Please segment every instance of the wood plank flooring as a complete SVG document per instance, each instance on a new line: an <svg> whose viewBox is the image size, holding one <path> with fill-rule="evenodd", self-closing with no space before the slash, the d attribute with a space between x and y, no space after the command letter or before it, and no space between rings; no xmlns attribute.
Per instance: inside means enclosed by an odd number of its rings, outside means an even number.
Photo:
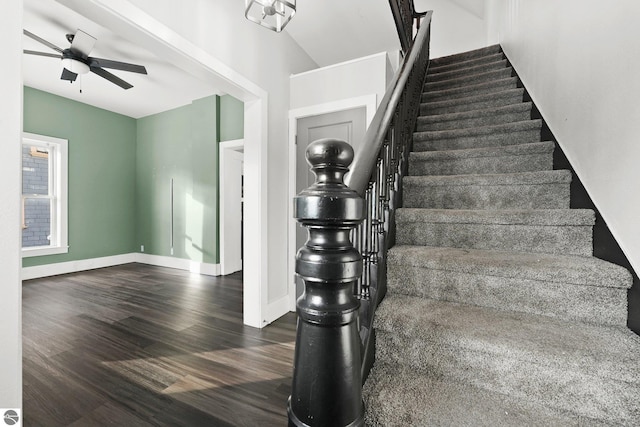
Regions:
<svg viewBox="0 0 640 427"><path fill-rule="evenodd" d="M23 282L23 410L25 426L283 426L287 424L286 401L290 392L295 334L295 315L290 313L262 330L245 326L242 322L242 278L240 273L223 277L193 275L183 271L137 264L120 266Z"/></svg>

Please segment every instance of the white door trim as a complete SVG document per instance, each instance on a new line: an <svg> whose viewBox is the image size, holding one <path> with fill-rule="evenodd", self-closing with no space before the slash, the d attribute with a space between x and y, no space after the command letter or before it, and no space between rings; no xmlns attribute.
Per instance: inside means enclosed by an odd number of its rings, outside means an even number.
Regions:
<svg viewBox="0 0 640 427"><path fill-rule="evenodd" d="M296 246L296 221L293 217L293 199L296 194L296 170L297 164L296 157L296 148L297 120L306 117L342 111L360 107L365 107L366 111L366 123L367 129L371 122L377 107L377 98L376 94L371 94L358 97L349 98L332 102L294 109L289 111L289 174L288 187L289 201L288 214L287 277L289 281L289 311L296 311L295 257L298 249Z"/></svg>
<svg viewBox="0 0 640 427"><path fill-rule="evenodd" d="M245 181L245 237L251 235L251 245L245 245L244 255L245 263L243 278L243 322L247 325L260 328L275 320L271 315L277 311L268 303L268 265L267 242L268 234L266 193L268 177L267 168L268 92L206 51L192 43L126 0L56 0L74 11L132 41L178 67L205 81L210 82L224 92L244 101Z"/></svg>
<svg viewBox="0 0 640 427"><path fill-rule="evenodd" d="M238 255L239 255L240 236L229 235L227 225L229 221L233 221L240 218L241 194L235 191L234 192L228 191L228 184L226 181L227 174L242 174L242 170L236 170L241 165L237 162L231 161L233 156L243 156L244 144L244 139L223 141L219 145L219 222L220 226L219 231L220 266L222 275L228 274L238 271L242 268L242 262ZM233 211L227 216L227 207L232 207Z"/></svg>

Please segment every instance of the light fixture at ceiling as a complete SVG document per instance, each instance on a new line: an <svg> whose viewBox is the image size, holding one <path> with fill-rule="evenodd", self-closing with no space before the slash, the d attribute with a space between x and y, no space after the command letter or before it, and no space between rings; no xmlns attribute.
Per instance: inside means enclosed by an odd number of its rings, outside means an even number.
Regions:
<svg viewBox="0 0 640 427"><path fill-rule="evenodd" d="M80 74L87 74L90 70L90 66L83 62L73 58L67 57L62 59L63 67L69 71L73 73Z"/></svg>
<svg viewBox="0 0 640 427"><path fill-rule="evenodd" d="M296 0L246 0L245 17L249 20L269 29L276 32L280 32L289 22L296 12Z"/></svg>

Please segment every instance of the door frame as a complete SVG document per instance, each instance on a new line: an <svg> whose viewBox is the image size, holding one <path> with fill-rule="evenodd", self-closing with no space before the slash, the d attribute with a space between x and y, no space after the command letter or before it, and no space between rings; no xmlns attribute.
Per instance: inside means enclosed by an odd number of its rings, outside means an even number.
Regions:
<svg viewBox="0 0 640 427"><path fill-rule="evenodd" d="M244 236L252 236L251 245L244 245L243 300L243 323L252 327L262 328L283 314L280 306L269 302L268 228L267 182L268 178L267 150L268 140L268 92L248 78L226 65L223 61L197 46L126 0L55 0L77 13L131 40L169 62L220 89L221 93L226 93L244 102L245 179L244 194L245 203Z"/></svg>
<svg viewBox="0 0 640 427"><path fill-rule="evenodd" d="M220 260L221 274L224 275L239 271L242 267L242 258L238 259L236 255L239 252L235 249L241 244L241 236L229 236L226 230L228 222L239 219L241 214L240 209L242 195L235 192L227 191L226 177L227 173L242 174L243 167L238 167L238 163L229 161L232 156L242 156L244 164L244 139L236 139L238 140L221 141L219 144L219 215L219 224ZM233 206L238 207L238 211L230 219L226 213L226 206Z"/></svg>
<svg viewBox="0 0 640 427"><path fill-rule="evenodd" d="M377 107L377 94L371 94L358 97L348 98L331 102L293 109L289 111L289 166L288 198L289 202L288 209L287 228L288 232L287 257L287 277L289 281L289 297L290 295L289 308L291 312L296 310L295 258L298 249L296 246L296 221L293 217L293 199L296 195L296 175L297 161L296 149L297 121L302 118L324 114L337 112L362 107L366 108L365 118L366 128L370 125Z"/></svg>

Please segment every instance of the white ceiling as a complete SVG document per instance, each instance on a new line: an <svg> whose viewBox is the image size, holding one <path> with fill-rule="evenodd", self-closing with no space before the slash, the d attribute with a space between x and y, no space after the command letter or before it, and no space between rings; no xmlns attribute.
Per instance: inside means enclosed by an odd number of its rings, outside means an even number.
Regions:
<svg viewBox="0 0 640 427"><path fill-rule="evenodd" d="M92 73L81 76L73 84L60 79L62 68L61 62L54 58L24 55L24 84L29 86L95 106L136 118L142 117L188 104L193 100L218 93L215 87L196 78L105 28L91 21L53 0L24 0L24 28L63 49L70 46L64 35L80 29L98 39L90 56L143 65L147 68L148 76L114 70L109 71L132 84L133 88L125 90ZM393 51L399 49L397 33L392 19L388 0L300 0L296 14L285 30L320 66L324 66L384 51ZM24 35L24 49L53 53L57 52Z"/></svg>
<svg viewBox="0 0 640 427"><path fill-rule="evenodd" d="M131 89L125 90L93 73L82 75L72 84L61 79L62 65L60 59L23 54L23 77L25 85L98 107L123 114L135 118L139 118L185 105L196 99L216 94L216 88L188 74L103 27L87 19L53 0L24 0L24 28L59 47L65 50L69 45L65 35L80 29L96 38L97 42L90 56L137 64L146 66L148 76L117 70L107 70L133 85ZM23 36L23 49L52 53L57 53L48 47L26 36Z"/></svg>
<svg viewBox="0 0 640 427"><path fill-rule="evenodd" d="M400 49L398 37L388 0L298 0L296 14L285 29L317 64L324 66L385 51L394 51Z"/></svg>

